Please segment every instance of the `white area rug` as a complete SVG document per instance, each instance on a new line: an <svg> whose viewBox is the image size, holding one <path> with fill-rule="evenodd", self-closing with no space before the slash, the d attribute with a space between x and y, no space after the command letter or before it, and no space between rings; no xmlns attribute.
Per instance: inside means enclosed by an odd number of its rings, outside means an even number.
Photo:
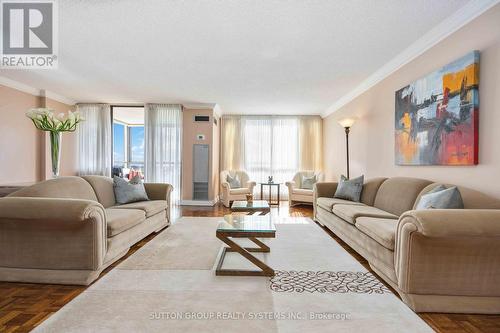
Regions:
<svg viewBox="0 0 500 333"><path fill-rule="evenodd" d="M264 240L271 248L271 252L259 256L279 273L272 279L264 277L215 277L214 269L223 244L215 236L216 227L221 218L184 218L180 219L39 326L35 331L42 332L282 332L432 332L431 328L406 306L316 224L305 218L275 218L277 238ZM223 267L255 268L236 253L228 253Z"/></svg>

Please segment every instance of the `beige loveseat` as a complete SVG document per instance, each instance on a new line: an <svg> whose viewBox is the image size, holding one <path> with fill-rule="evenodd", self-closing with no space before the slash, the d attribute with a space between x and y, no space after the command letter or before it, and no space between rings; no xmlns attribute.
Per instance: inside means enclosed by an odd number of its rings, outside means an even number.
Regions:
<svg viewBox="0 0 500 333"><path fill-rule="evenodd" d="M489 313L500 313L500 201L470 189L459 187L466 209L441 210L435 209L417 211L413 209L421 196L440 184L420 179L398 177L370 179L364 185L360 204L333 198L337 185L333 182L316 184L314 195L314 216L317 221L332 231L367 260L374 271L396 290L406 304L416 312Z"/></svg>
<svg viewBox="0 0 500 333"><path fill-rule="evenodd" d="M170 194L173 186L166 184L144 184L150 200L116 206L112 178L98 176L86 176L84 177L63 177L42 182L20 190L0 199L0 281L6 281L87 285L94 281L105 268L127 253L132 245L151 233L159 231L170 224Z"/></svg>

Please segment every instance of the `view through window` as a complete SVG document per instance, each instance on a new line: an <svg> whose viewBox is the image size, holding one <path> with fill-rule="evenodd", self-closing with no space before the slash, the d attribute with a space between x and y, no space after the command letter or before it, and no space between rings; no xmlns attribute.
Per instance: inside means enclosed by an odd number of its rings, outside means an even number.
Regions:
<svg viewBox="0 0 500 333"><path fill-rule="evenodd" d="M113 106L113 175L129 179L137 175L144 179L144 107L129 107Z"/></svg>

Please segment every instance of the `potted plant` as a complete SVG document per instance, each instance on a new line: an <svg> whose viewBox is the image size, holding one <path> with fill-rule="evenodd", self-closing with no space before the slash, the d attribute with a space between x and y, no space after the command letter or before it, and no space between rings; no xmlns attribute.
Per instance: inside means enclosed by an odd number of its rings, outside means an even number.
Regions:
<svg viewBox="0 0 500 333"><path fill-rule="evenodd" d="M52 176L55 178L59 176L60 164L62 133L65 132L73 132L77 129L77 124L84 120L79 116L81 115L77 112L68 111L68 113L60 113L56 116L54 110L47 108L34 108L26 112L26 116L31 119L37 129L49 132L51 149L52 169Z"/></svg>

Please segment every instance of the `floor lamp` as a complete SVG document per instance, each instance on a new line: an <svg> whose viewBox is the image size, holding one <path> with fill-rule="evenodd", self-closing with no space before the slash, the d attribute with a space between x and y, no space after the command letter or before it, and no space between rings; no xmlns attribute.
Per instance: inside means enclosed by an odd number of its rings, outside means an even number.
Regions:
<svg viewBox="0 0 500 333"><path fill-rule="evenodd" d="M347 179L351 178L350 177L349 164L349 137L350 129L355 122L357 118L346 118L338 121L341 126L345 129L346 141L346 163Z"/></svg>

